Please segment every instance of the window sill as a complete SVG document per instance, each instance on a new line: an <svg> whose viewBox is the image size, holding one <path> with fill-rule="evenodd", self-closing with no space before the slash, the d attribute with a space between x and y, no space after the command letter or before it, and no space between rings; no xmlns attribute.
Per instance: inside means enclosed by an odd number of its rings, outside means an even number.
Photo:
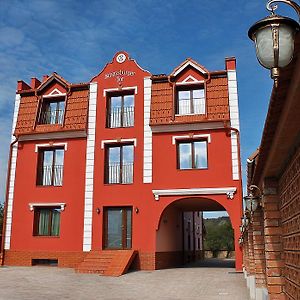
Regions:
<svg viewBox="0 0 300 300"><path fill-rule="evenodd" d="M202 114L198 113L191 113L187 114L175 114L175 117L182 116L194 116L197 115L195 116L199 115L204 116L207 114L205 113L200 113Z"/></svg>
<svg viewBox="0 0 300 300"><path fill-rule="evenodd" d="M134 128L134 124L133 126L129 126L119 127L104 127L107 129L121 129L130 128Z"/></svg>
<svg viewBox="0 0 300 300"><path fill-rule="evenodd" d="M179 171L196 171L203 170L207 170L210 168L196 168L182 169L177 168L176 170Z"/></svg>
<svg viewBox="0 0 300 300"><path fill-rule="evenodd" d="M132 185L135 183L104 183L104 186L113 186L118 185L125 186Z"/></svg>
<svg viewBox="0 0 300 300"><path fill-rule="evenodd" d="M51 238L55 238L56 239L61 237L59 236L48 236L44 235L46 236L40 235L33 235L33 238L48 238L46 239Z"/></svg>

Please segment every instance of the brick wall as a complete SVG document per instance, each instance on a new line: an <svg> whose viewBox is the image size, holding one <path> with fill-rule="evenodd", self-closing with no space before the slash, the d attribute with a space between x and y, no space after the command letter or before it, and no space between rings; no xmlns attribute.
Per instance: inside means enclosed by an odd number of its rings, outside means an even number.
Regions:
<svg viewBox="0 0 300 300"><path fill-rule="evenodd" d="M4 265L13 266L32 266L32 259L58 259L58 267L66 267L75 268L78 264L82 262L86 254L87 253L81 252L58 252L36 251L15 251L9 250L5 251L4 260Z"/></svg>
<svg viewBox="0 0 300 300"><path fill-rule="evenodd" d="M285 265L284 269L285 277L285 292L288 299L300 299L300 147L283 174L279 182L280 200L280 207L282 226L282 231L284 255L284 261Z"/></svg>

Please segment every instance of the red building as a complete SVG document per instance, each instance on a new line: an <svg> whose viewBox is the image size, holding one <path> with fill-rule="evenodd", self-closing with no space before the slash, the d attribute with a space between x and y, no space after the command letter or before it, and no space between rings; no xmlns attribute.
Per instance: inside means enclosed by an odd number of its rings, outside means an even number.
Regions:
<svg viewBox="0 0 300 300"><path fill-rule="evenodd" d="M152 75L143 69L124 52L118 52L103 70L88 83L71 84L55 73L41 82L34 77L29 85L19 80L15 106L7 196L4 241L4 264L9 265L30 265L42 262L58 262L59 266L88 268L90 260L94 259L94 267L104 256L117 266L124 254L128 260L135 254L133 266L139 269L154 269L168 267L179 263L189 249L196 257L203 248L196 231L202 220L200 211L210 210L226 210L230 217L235 233L236 267L239 271L243 263L238 242L242 200L239 148L239 129L238 104L235 59L229 58L225 60L226 70L211 72L191 59L187 59L169 75ZM183 212L194 212L188 229ZM187 236L192 234L192 239L188 248ZM122 249L133 251L114 251Z"/></svg>

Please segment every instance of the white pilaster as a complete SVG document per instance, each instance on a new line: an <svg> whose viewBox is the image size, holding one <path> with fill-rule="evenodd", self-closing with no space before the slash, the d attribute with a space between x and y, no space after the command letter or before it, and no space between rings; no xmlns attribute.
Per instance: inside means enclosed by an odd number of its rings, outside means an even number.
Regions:
<svg viewBox="0 0 300 300"><path fill-rule="evenodd" d="M97 95L97 83L93 82L90 85L89 101L88 118L88 131L87 138L86 161L85 191L84 216L84 221L83 244L83 251L90 251L92 243L92 221L93 199L93 194L94 172L94 166L95 144L96 115Z"/></svg>
<svg viewBox="0 0 300 300"><path fill-rule="evenodd" d="M6 224L5 232L4 249L9 251L10 247L11 233L12 223L13 207L15 178L16 170L17 153L18 149L18 143L15 143L12 147L11 159L10 172L10 177L9 186L7 207ZM11 141L12 143L15 139L13 134L14 134L15 129L17 121L20 103L21 97L18 93L15 99L15 105L13 118L12 129L11 137Z"/></svg>
<svg viewBox="0 0 300 300"><path fill-rule="evenodd" d="M148 77L144 78L144 156L143 177L143 182L146 183L151 183L152 181L152 131L150 127L150 117L151 95L151 88L152 82L150 78L151 77Z"/></svg>
<svg viewBox="0 0 300 300"><path fill-rule="evenodd" d="M239 120L238 95L237 89L237 85L236 70L229 70L227 71L228 77L228 85L229 97L230 117L231 127L235 128L240 131ZM239 180L240 178L239 169L239 165L238 144L238 140L237 133L233 131L231 133L231 141L232 163L232 172L233 180Z"/></svg>

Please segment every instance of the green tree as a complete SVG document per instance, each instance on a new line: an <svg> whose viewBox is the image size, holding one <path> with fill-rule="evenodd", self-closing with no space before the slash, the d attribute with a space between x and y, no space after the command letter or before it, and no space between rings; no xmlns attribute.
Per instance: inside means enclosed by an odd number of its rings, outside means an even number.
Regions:
<svg viewBox="0 0 300 300"><path fill-rule="evenodd" d="M232 227L230 221L228 217L223 217L216 219L206 219L205 222L206 234L205 239L205 243L204 245L206 250L212 251L213 257L217 257L219 250L226 250L227 252L226 258L230 257L229 256L230 252L234 250L234 235Z"/></svg>

